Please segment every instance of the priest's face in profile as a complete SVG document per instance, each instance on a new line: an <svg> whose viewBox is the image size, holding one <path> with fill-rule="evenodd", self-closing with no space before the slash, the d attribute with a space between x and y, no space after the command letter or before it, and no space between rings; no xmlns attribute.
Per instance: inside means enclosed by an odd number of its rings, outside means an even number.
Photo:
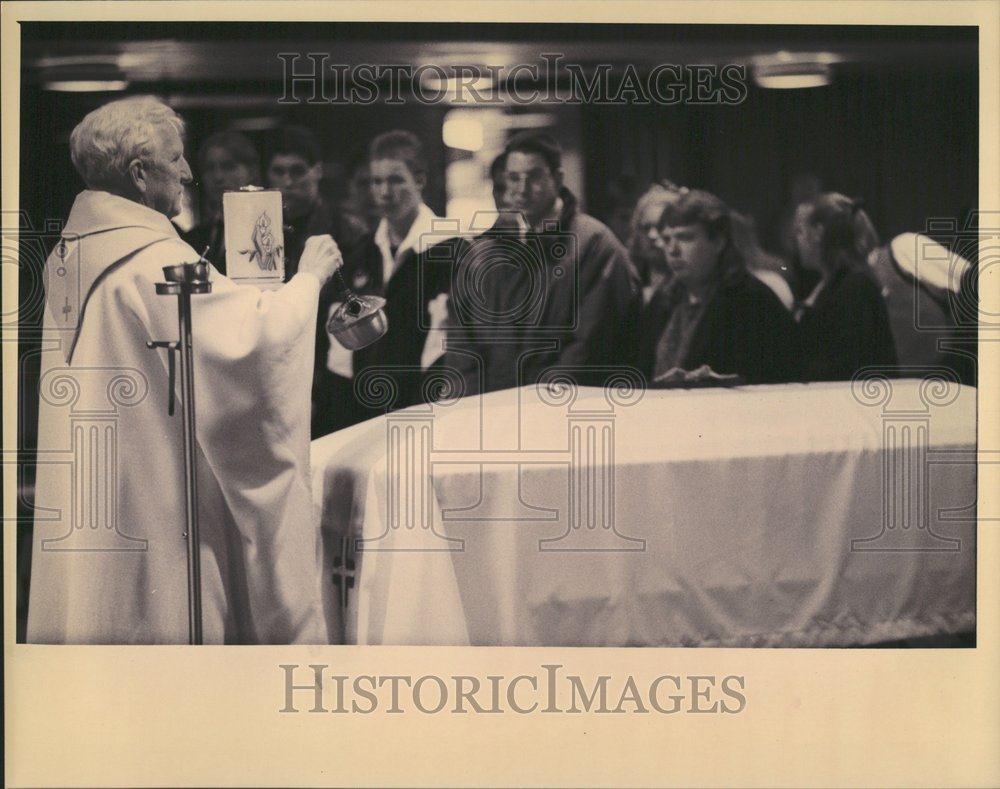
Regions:
<svg viewBox="0 0 1000 789"><path fill-rule="evenodd" d="M726 240L721 236L714 238L709 236L704 226L700 224L673 226L666 225L660 228L660 233L667 264L674 276L692 289L696 289L711 282L716 275L720 256Z"/></svg>
<svg viewBox="0 0 1000 789"><path fill-rule="evenodd" d="M536 153L513 151L506 157L505 176L507 186L506 197L512 210L521 212L530 224L536 224L550 215L558 195L561 184L561 173L553 173L544 158Z"/></svg>
<svg viewBox="0 0 1000 789"><path fill-rule="evenodd" d="M422 201L423 177L418 178L410 169L406 162L400 159L383 158L370 161L370 186L373 201L380 215L387 218L391 222L398 222L415 217Z"/></svg>
<svg viewBox="0 0 1000 789"><path fill-rule="evenodd" d="M185 185L192 181L192 173L184 154L183 141L177 129L170 125L165 125L158 128L158 139L154 140L152 154L146 159L133 163L133 179L139 191L142 203L170 218L178 215L181 211Z"/></svg>

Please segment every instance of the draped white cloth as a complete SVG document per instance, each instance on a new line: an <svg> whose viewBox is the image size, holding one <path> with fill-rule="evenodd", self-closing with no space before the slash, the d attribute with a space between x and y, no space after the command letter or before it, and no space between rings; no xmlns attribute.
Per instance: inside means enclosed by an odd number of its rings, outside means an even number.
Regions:
<svg viewBox="0 0 1000 789"><path fill-rule="evenodd" d="M162 266L197 260L197 253L180 240L167 218L135 202L103 192L86 191L77 196L60 244L47 263L47 312L40 381L39 458L27 640L37 643L188 643L188 621L182 411L179 395L174 417L168 416L168 371L166 351L147 349L147 341L178 339L177 297L156 295L155 284L164 280ZM205 643L324 643L329 639L321 603L317 524L309 487L309 397L319 280L304 272L274 293L235 284L212 269L212 293L192 296L204 633Z"/></svg>
<svg viewBox="0 0 1000 789"><path fill-rule="evenodd" d="M530 387L465 399L421 413L418 407L371 421L313 442L314 488L323 508L323 531L366 538L356 557L357 586L348 606L348 639L359 643L572 646L844 646L975 630L975 389L898 380L855 385L848 383L744 387L728 390L650 391L635 405L612 405L601 389L581 389L574 400L555 401ZM421 463L429 469L430 493L423 522L419 480ZM386 515L407 499L415 504L409 511Z"/></svg>

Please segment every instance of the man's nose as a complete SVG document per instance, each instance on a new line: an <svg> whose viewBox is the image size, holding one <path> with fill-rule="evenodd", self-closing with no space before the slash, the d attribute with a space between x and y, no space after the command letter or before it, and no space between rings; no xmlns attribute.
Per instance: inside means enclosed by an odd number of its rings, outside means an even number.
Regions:
<svg viewBox="0 0 1000 789"><path fill-rule="evenodd" d="M182 159L182 166L180 178L181 182L185 184L191 183L193 179L193 175L190 167L186 159Z"/></svg>

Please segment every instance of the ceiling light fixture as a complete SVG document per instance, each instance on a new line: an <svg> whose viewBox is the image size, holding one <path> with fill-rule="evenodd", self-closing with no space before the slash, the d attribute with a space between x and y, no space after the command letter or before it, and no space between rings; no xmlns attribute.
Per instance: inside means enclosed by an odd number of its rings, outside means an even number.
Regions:
<svg viewBox="0 0 1000 789"><path fill-rule="evenodd" d="M832 65L841 61L839 57L830 53L796 53L780 51L771 55L754 56L750 61L754 81L759 87L767 89L794 89L822 87L831 84L833 76Z"/></svg>

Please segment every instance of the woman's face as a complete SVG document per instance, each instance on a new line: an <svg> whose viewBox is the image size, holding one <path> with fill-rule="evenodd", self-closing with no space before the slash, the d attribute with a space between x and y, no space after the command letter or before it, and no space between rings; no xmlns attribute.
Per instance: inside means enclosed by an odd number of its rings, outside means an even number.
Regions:
<svg viewBox="0 0 1000 789"><path fill-rule="evenodd" d="M657 269L664 269L666 265L664 247L657 227L665 205L660 202L653 202L645 207L640 215L637 229L636 252L642 261Z"/></svg>
<svg viewBox="0 0 1000 789"><path fill-rule="evenodd" d="M795 235L796 247L800 261L805 268L817 271L822 270L822 263L820 247L822 231L819 225L813 224L808 220L812 209L807 205L801 205L796 209L795 220Z"/></svg>

